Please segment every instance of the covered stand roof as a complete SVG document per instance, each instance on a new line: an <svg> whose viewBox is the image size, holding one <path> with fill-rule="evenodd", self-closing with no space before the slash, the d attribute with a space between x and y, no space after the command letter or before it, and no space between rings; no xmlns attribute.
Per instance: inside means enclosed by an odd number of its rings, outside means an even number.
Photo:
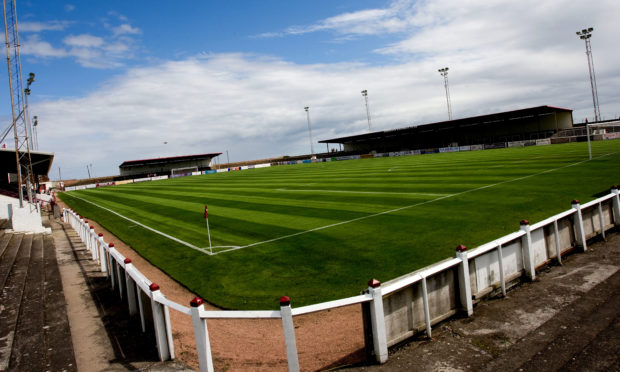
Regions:
<svg viewBox="0 0 620 372"><path fill-rule="evenodd" d="M522 120L539 116L549 115L561 112L565 112L572 113L571 109L560 108L549 106L539 106L530 108L472 117L432 123L395 129L343 137L329 139L319 141L319 143L348 143L357 142L380 141L400 136L422 135L429 132L459 132L468 127L493 125L494 126L501 126L505 124L510 124L514 121Z"/></svg>
<svg viewBox="0 0 620 372"><path fill-rule="evenodd" d="M150 165L165 164L178 163L188 161L197 161L210 159L217 156L221 155L223 153L211 153L207 154L187 155L182 156L168 157L147 159L124 161L119 167L125 168L143 166Z"/></svg>
<svg viewBox="0 0 620 372"><path fill-rule="evenodd" d="M32 166L34 175L48 175L54 157L53 153L42 152L38 151L30 151ZM0 151L0 174L14 173L13 174L17 173L16 164L16 158L15 149L5 149L3 147Z"/></svg>

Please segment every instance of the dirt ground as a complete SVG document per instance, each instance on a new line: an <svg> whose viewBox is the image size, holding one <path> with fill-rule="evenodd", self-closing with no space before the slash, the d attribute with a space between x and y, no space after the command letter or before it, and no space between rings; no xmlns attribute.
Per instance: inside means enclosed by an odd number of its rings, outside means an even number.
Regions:
<svg viewBox="0 0 620 372"><path fill-rule="evenodd" d="M267 371L288 370L281 319L210 319L207 324L212 350L214 366L217 371ZM322 370L361 363L365 360L364 339L360 304L336 309L294 317L296 337L300 366L303 371ZM187 307L196 295L151 264L123 242L102 227L96 221L88 220L97 233L102 233L105 241L114 244L116 249L126 257L130 258L134 266L153 282L159 285L163 294L169 299ZM176 358L195 369L199 369L191 317L170 309ZM205 303L205 309L219 310L216 306ZM59 201L60 207L68 207ZM337 331L333 328L338 325Z"/></svg>

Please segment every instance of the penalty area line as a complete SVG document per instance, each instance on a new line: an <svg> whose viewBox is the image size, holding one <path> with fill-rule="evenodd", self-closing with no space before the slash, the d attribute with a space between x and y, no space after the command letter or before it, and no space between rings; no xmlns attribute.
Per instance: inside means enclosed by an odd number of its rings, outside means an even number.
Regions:
<svg viewBox="0 0 620 372"><path fill-rule="evenodd" d="M335 193L358 194L370 194L393 195L405 195L428 196L445 196L450 194L440 193L429 193L407 192L402 192L368 191L359 191L337 190L308 189L294 189L280 188L276 191L293 192L301 192L324 193Z"/></svg>

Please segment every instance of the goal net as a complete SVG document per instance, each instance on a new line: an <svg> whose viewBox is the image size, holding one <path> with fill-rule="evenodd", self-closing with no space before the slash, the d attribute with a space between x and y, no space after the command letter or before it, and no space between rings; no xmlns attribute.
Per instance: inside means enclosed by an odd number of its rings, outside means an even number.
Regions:
<svg viewBox="0 0 620 372"><path fill-rule="evenodd" d="M192 166L194 167L190 167L176 168L171 170L171 175L191 174L193 172L198 172L198 167L196 166Z"/></svg>
<svg viewBox="0 0 620 372"><path fill-rule="evenodd" d="M601 123L587 124L586 126L587 136L589 155L589 159L592 159L591 141L595 141L615 139L620 139L620 120Z"/></svg>

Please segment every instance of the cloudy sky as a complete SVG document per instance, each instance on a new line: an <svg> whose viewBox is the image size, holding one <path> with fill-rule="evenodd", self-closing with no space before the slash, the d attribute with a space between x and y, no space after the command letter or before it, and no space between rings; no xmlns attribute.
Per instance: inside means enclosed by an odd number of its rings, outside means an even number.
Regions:
<svg viewBox="0 0 620 372"><path fill-rule="evenodd" d="M444 83L436 69L448 66L453 116L458 118L542 105L573 108L576 123L593 117L592 102L584 44L574 33L585 27L594 27L592 45L602 118L620 117L620 2L616 0L575 1L569 0L484 1L480 0L380 1L356 0L173 1L119 0L76 2L37 0L17 0L23 74L36 73L30 101L30 116L39 116L38 150L56 153L51 176L55 180L61 167L62 178L85 178L90 163L95 176L118 174L118 165L126 160L214 152L228 152L231 161L310 153L305 106L309 106L316 151L327 151L316 141L368 131L362 90L368 90L373 131L447 120ZM2 130L9 125L10 108L7 74L1 74L0 119Z"/></svg>

